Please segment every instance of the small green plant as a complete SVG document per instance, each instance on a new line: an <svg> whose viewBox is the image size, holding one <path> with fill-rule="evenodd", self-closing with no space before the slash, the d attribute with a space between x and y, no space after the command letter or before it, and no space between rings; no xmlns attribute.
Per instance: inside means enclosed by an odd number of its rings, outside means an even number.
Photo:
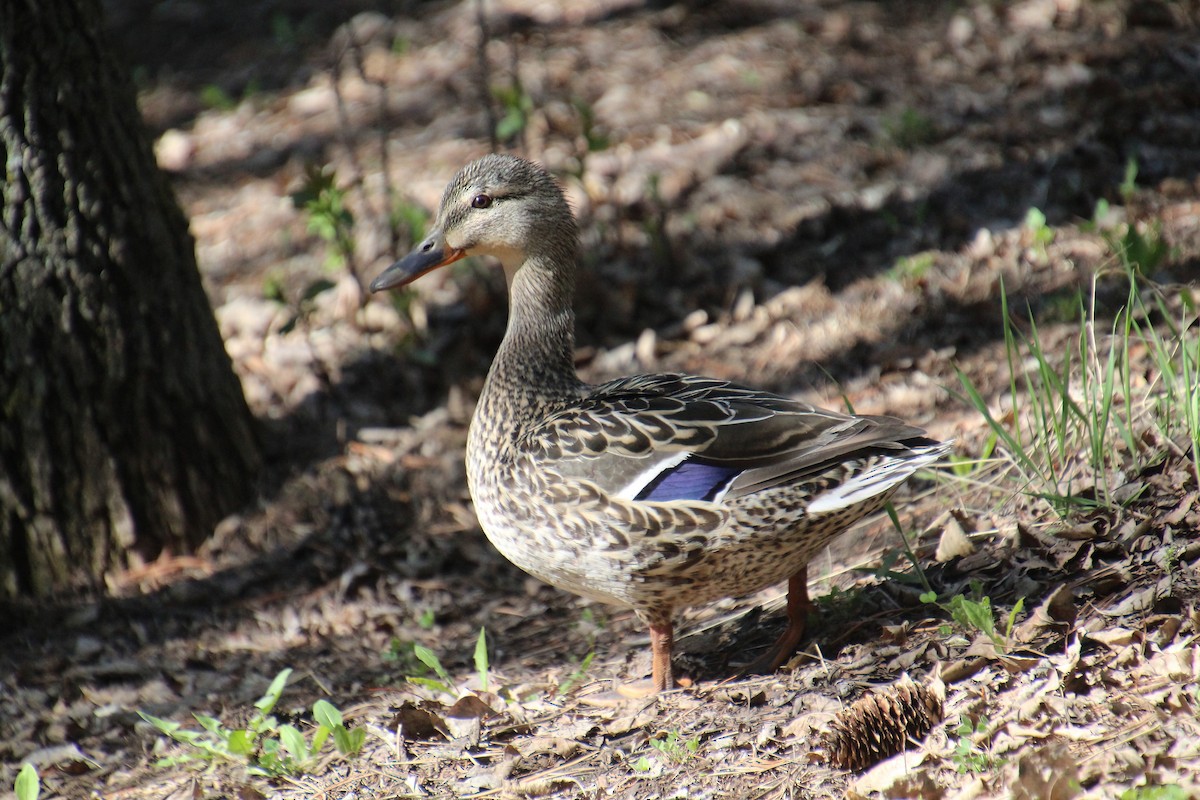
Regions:
<svg viewBox="0 0 1200 800"><path fill-rule="evenodd" d="M1196 305L1184 288L1173 298L1129 263L1121 270L1128 284L1125 303L1106 324L1097 319L1096 277L1087 300L1079 294L1074 301L1076 326L1060 356L1050 354L1031 311L1023 333L1010 316L1006 293L1000 293L1012 409L995 415L973 383L960 370L959 375L966 399L983 417L1020 482L1020 490L1045 501L1063 518L1074 512L1118 507L1137 498L1125 484L1127 477L1157 459L1160 451L1150 449L1154 427L1166 442L1187 441L1198 484L1200 467L1195 456L1200 452L1200 336L1196 328ZM1135 380L1134 349L1148 353L1154 366L1148 381Z"/></svg>
<svg viewBox="0 0 1200 800"><path fill-rule="evenodd" d="M1173 312L1163 293L1155 287L1153 308L1162 322L1161 329L1135 318L1131 324L1136 337L1147 344L1157 371L1157 377L1144 404L1150 408L1155 425L1164 439L1182 439L1190 452L1196 485L1200 485L1200 328L1197 324L1197 311L1190 294L1184 288L1179 291L1179 316Z"/></svg>
<svg viewBox="0 0 1200 800"><path fill-rule="evenodd" d="M252 98L262 91L260 83L256 80L251 80L244 85L239 96L231 93L219 85L215 84L207 84L200 89L199 98L203 106L209 109L225 112L232 111L243 101Z"/></svg>
<svg viewBox="0 0 1200 800"><path fill-rule="evenodd" d="M1083 231L1091 233L1099 232L1105 229L1105 224L1108 219L1111 212L1111 206L1107 199L1100 198L1095 202L1092 218L1082 222L1080 226Z"/></svg>
<svg viewBox="0 0 1200 800"><path fill-rule="evenodd" d="M578 622L573 626L577 632L583 636L586 641L588 651L594 651L598 633L604 630L606 626L606 620L601 616L597 616L592 608L583 608L580 613Z"/></svg>
<svg viewBox="0 0 1200 800"><path fill-rule="evenodd" d="M273 40L280 49L287 51L292 51L296 49L298 44L298 39L295 25L289 16L281 12L275 12L270 19L270 26Z"/></svg>
<svg viewBox="0 0 1200 800"><path fill-rule="evenodd" d="M1041 296L1038 301L1040 319L1044 320L1043 324L1076 324L1080 319L1083 300L1081 293L1076 287L1066 290L1048 293Z"/></svg>
<svg viewBox="0 0 1200 800"><path fill-rule="evenodd" d="M603 630L606 625L604 618L597 617L593 609L584 607L580 613L580 624L592 628ZM592 634L594 642L594 631Z"/></svg>
<svg viewBox="0 0 1200 800"><path fill-rule="evenodd" d="M418 661L435 674L437 679L421 676L408 676L407 680L411 683L425 688L436 693L440 692L454 696L458 695L454 682L433 651L419 644L413 644L413 651Z"/></svg>
<svg viewBox="0 0 1200 800"><path fill-rule="evenodd" d="M661 177L657 172L647 175L644 190L644 194L646 211L641 221L642 229L648 240L652 259L660 277L669 277L675 273L677 261L667 227L669 207L661 192Z"/></svg>
<svg viewBox="0 0 1200 800"><path fill-rule="evenodd" d="M936 605L950 615L951 619L961 628L973 634L981 634L991 640L998 656L1008 653L1012 633L1016 620L1024 609L1024 598L1019 599L1007 615L1003 632L997 631L990 597L982 594L982 585L977 581L971 581L971 596L955 595L946 603L939 603L936 592L928 591L921 595L922 602ZM954 633L950 625L943 625L940 630L943 636L948 636Z"/></svg>
<svg viewBox="0 0 1200 800"><path fill-rule="evenodd" d="M917 283L925 277L935 264L935 253L928 251L899 258L887 272L886 276L895 281L907 284Z"/></svg>
<svg viewBox="0 0 1200 800"><path fill-rule="evenodd" d="M922 586L922 573L918 571L909 572L896 569L897 564L903 561L911 565L911 560L904 548L891 548L884 551L880 556L878 565L873 567L864 566L855 568L856 572L874 577L881 581L893 581L912 586ZM831 587L827 597L831 605L847 602L847 597L853 593ZM827 598L818 598L818 603Z"/></svg>
<svg viewBox="0 0 1200 800"><path fill-rule="evenodd" d="M430 630L435 626L436 620L436 614L432 608L425 608L421 613L417 621L419 626L425 630Z"/></svg>
<svg viewBox="0 0 1200 800"><path fill-rule="evenodd" d="M824 623L836 628L840 626L852 626L876 611L877 607L865 587L857 584L845 589L831 583L827 590L813 600L816 607L815 613ZM881 581L890 577L907 584L913 576L903 573L899 573L862 567L855 570L865 574L877 575ZM890 561L901 554L898 550L889 550L883 556L883 560Z"/></svg>
<svg viewBox="0 0 1200 800"><path fill-rule="evenodd" d="M532 98L526 93L518 81L514 81L510 87L493 87L493 94L500 103L503 111L503 116L497 121L495 133L497 139L502 142L508 142L515 139L524 132L528 124L533 108Z"/></svg>
<svg viewBox="0 0 1200 800"><path fill-rule="evenodd" d="M414 246L425 238L428 221L427 212L422 206L399 197L393 204L390 216L390 222L393 240L398 249ZM418 328L413 316L413 305L419 294L409 285L397 291L389 292L392 305L401 317L408 322L410 330L416 332Z"/></svg>
<svg viewBox="0 0 1200 800"><path fill-rule="evenodd" d="M335 747L343 755L353 755L360 751L366 737L363 729L350 730L345 726L339 711L329 701L319 700L313 705L313 715L318 724L310 743L302 732L292 725L280 722L272 713L281 696L292 670L286 668L276 676L265 693L254 705L256 710L244 727L229 729L214 717L193 712L203 731L186 730L180 723L163 719L138 711L139 715L165 735L192 750L181 755L160 759L157 766L171 766L196 760L212 761L223 760L246 764L249 774L274 777L302 772L314 763L317 754L331 736Z"/></svg>
<svg viewBox="0 0 1200 800"><path fill-rule="evenodd" d="M890 141L897 146L903 149L912 149L932 143L936 137L936 129L932 119L927 115L913 108L905 108L902 112L884 120L884 131Z"/></svg>
<svg viewBox="0 0 1200 800"><path fill-rule="evenodd" d="M308 215L307 228L330 245L325 264L331 269L352 268L355 251L354 227L355 219L346 202L346 191L337 185L336 169L323 168L311 163L306 166L304 184L291 195L293 206Z"/></svg>
<svg viewBox="0 0 1200 800"><path fill-rule="evenodd" d="M1125 205L1129 205L1137 188L1136 180L1139 172L1139 166L1136 157L1130 156L1127 160L1122 181L1118 188L1120 194Z"/></svg>
<svg viewBox="0 0 1200 800"><path fill-rule="evenodd" d="M1169 440L1178 427L1166 418L1190 415L1187 374L1194 374L1195 362L1182 335L1191 321L1183 318L1167 338L1143 321L1154 311L1143 300L1146 277L1170 256L1159 223L1111 225L1108 202L1099 199L1090 227L1105 238L1129 284L1126 304L1106 326L1097 319L1096 281L1093 277L1091 297L1062 295L1043 302L1043 317L1078 325L1078 334L1059 357L1046 348L1031 310L1023 327L1010 314L1007 294L1001 289L1004 340L1013 408L995 415L966 374L958 373L967 401L980 412L1020 480L1022 491L1046 501L1060 517L1097 509L1110 509L1134 499L1122 484L1143 465L1145 420L1154 419ZM1150 391L1134 396L1130 350L1148 344L1165 375L1157 397ZM1044 247L1054 234L1039 209L1029 209L1024 225L1035 246ZM1135 193L1139 163L1131 157L1118 190L1128 206ZM1187 425L1187 433L1200 433L1197 426Z"/></svg>
<svg viewBox="0 0 1200 800"><path fill-rule="evenodd" d="M1169 575L1174 573L1179 564L1180 554L1180 549L1177 543L1171 542L1162 551L1163 555L1162 559L1164 572Z"/></svg>
<svg viewBox="0 0 1200 800"><path fill-rule="evenodd" d="M684 740L677 731L670 731L665 733L659 738L653 738L649 741L649 745L660 753L670 762L678 764L685 763L696 755L699 749L700 743L698 736Z"/></svg>
<svg viewBox="0 0 1200 800"><path fill-rule="evenodd" d="M31 763L25 763L19 772L14 785L14 793L17 800L38 800L40 793L40 778L36 769Z"/></svg>
<svg viewBox="0 0 1200 800"><path fill-rule="evenodd" d="M761 89L764 83L764 78L761 72L752 68L745 68L739 71L739 79L744 86L750 89Z"/></svg>
<svg viewBox="0 0 1200 800"><path fill-rule="evenodd" d="M952 473L957 477L964 478L972 474L980 463L987 459L981 458L978 459L967 456L962 456L955 454L950 454L948 460Z"/></svg>
<svg viewBox="0 0 1200 800"><path fill-rule="evenodd" d="M699 737L683 739L677 730L663 733L648 741L649 746L658 753L655 757L643 755L631 764L634 772L659 774L666 765L683 765L696 756L700 745Z"/></svg>
<svg viewBox="0 0 1200 800"><path fill-rule="evenodd" d="M284 277L278 269L270 269L263 278L262 291L262 296L266 299L282 304L286 304L286 298L284 290Z"/></svg>
<svg viewBox="0 0 1200 800"><path fill-rule="evenodd" d="M410 246L414 246L424 239L427 226L428 216L424 208L418 204L399 198L393 205L390 222L398 240L407 240Z"/></svg>
<svg viewBox="0 0 1200 800"><path fill-rule="evenodd" d="M1170 255L1170 248L1163 236L1161 222L1157 220L1149 224L1142 230L1135 221L1114 225L1109 224L1110 206L1106 199L1101 198L1096 201L1092 219L1081 227L1086 231L1099 233L1123 268L1128 272L1144 275L1154 273ZM1138 162L1131 156L1126 162L1124 177L1117 189L1127 209L1132 202L1137 188Z"/></svg>
<svg viewBox="0 0 1200 800"><path fill-rule="evenodd" d="M406 675L426 670L424 663L419 660L414 651L414 645L411 641L397 637L392 637L386 650L381 653L381 659L394 666L399 673Z"/></svg>
<svg viewBox="0 0 1200 800"><path fill-rule="evenodd" d="M578 117L583 146L581 150L577 149L576 157L568 161L564 166L565 172L580 180L584 178L587 171L587 158L589 154L610 148L610 139L597 128L596 123L594 109L588 102L578 97L574 97L570 102Z"/></svg>
<svg viewBox="0 0 1200 800"><path fill-rule="evenodd" d="M1112 210L1111 205L1106 198L1100 197L1095 202L1092 218L1083 222L1080 226L1082 230L1092 233L1103 232L1108 226ZM1129 205L1136 190L1136 178L1138 171L1137 160L1131 157L1127 162L1122 183L1118 187L1118 191L1125 206Z"/></svg>
<svg viewBox="0 0 1200 800"><path fill-rule="evenodd" d="M1031 207L1027 212L1023 226L1030 236L1031 243L1042 259L1046 259L1046 247L1054 240L1055 234L1054 229L1047 225L1047 220L1044 213L1035 207Z"/></svg>
<svg viewBox="0 0 1200 800"><path fill-rule="evenodd" d="M903 527L893 504L889 500L884 508L889 518L901 539L902 551L891 551L884 556L880 569L874 572L881 579L892 579L913 585L919 585L926 594L933 591L919 559L911 545L908 532ZM897 572L891 569L902 553L914 570L911 574Z"/></svg>
<svg viewBox="0 0 1200 800"><path fill-rule="evenodd" d="M413 651L417 660L436 675L436 679L425 676L408 676L407 680L411 683L436 693L442 693L456 697L460 696L456 684L433 651L419 644L413 644ZM474 649L474 662L482 691L489 691L489 661L485 628L481 628Z"/></svg>
<svg viewBox="0 0 1200 800"><path fill-rule="evenodd" d="M1027 404L1024 414L1018 408L998 419L969 378L959 370L959 377L969 402L977 409L1012 458L1031 494L1047 501L1063 517L1073 510L1108 506L1113 502L1108 479L1115 465L1110 439L1115 429L1125 441L1128 452L1137 452L1128 418L1115 414L1120 388L1128 382L1128 313L1119 314L1106 353L1097 353L1094 312L1087 311L1079 299L1079 332L1073 347L1066 347L1061 358L1054 357L1045 349L1032 311L1029 316L1029 334L1019 333L1011 318L1007 298L1001 286L1001 304L1011 398L1024 398ZM1081 459L1088 469L1082 471L1075 466ZM1034 369L1024 368L1031 361Z"/></svg>
<svg viewBox="0 0 1200 800"><path fill-rule="evenodd" d="M313 737L310 753L314 755L320 750L327 738L331 736L336 750L344 756L355 755L360 752L365 741L366 731L362 728L349 729L345 724L341 711L328 701L322 699L315 702L312 709L314 719L318 722L318 727Z"/></svg>
<svg viewBox="0 0 1200 800"><path fill-rule="evenodd" d="M237 100L233 97L222 87L216 84L207 84L200 89L200 101L207 108L219 111L229 111L237 107Z"/></svg>
<svg viewBox="0 0 1200 800"><path fill-rule="evenodd" d="M995 769L1003 765L1004 761L997 758L974 741L986 735L989 722L987 716L981 716L974 724L967 715L963 715L955 732L958 738L951 756L958 772L962 774L976 774Z"/></svg>
<svg viewBox="0 0 1200 800"><path fill-rule="evenodd" d="M478 635L474 652L474 662L477 674L479 678L482 691L488 691L489 683L489 661L485 629L481 627Z"/></svg>
<svg viewBox="0 0 1200 800"><path fill-rule="evenodd" d="M587 153L596 152L608 149L611 143L609 138L597 130L595 122L595 115L593 107L581 98L576 98L571 102L580 118L581 131L586 145Z"/></svg>
<svg viewBox="0 0 1200 800"><path fill-rule="evenodd" d="M1135 223L1127 223L1118 230L1102 230L1101 235L1125 269L1142 275L1153 274L1170 255L1170 249L1162 234L1161 222L1156 221L1147 227L1144 233Z"/></svg>
<svg viewBox="0 0 1200 800"><path fill-rule="evenodd" d="M287 14L282 12L275 12L270 19L270 25L272 40L279 49L285 52L295 52L308 43L312 41L315 35L314 20L310 17L304 17L298 23Z"/></svg>
<svg viewBox="0 0 1200 800"><path fill-rule="evenodd" d="M998 435L992 430L985 439L977 457L960 456L953 453L949 455L948 460L952 474L958 478L967 478L977 471L981 466L991 461L998 441Z"/></svg>
<svg viewBox="0 0 1200 800"><path fill-rule="evenodd" d="M574 671L566 679L561 682L557 688L556 695L561 696L566 694L578 683L583 679L590 668L595 655L594 650L588 652L586 656L582 659Z"/></svg>

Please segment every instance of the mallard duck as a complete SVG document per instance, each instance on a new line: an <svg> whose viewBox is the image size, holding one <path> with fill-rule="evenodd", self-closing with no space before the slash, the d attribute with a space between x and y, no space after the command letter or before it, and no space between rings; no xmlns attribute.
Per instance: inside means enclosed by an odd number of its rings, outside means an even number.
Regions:
<svg viewBox="0 0 1200 800"><path fill-rule="evenodd" d="M751 669L776 670L800 645L808 613L807 564L838 534L862 517L880 509L903 481L944 454L951 445L926 438L923 430L891 417L847 415L722 380L681 374L642 374L592 386L580 380L575 369L573 294L580 245L576 222L557 182L540 166L509 155L488 155L465 166L446 188L431 232L413 251L380 274L369 286L373 292L402 286L432 270L471 255L493 256L503 268L511 301L507 329L488 374L470 426L466 457L468 484L482 530L500 553L529 574L575 594L633 609L650 630L653 692L672 688L673 613L681 608L748 593L788 580L787 630Z"/></svg>

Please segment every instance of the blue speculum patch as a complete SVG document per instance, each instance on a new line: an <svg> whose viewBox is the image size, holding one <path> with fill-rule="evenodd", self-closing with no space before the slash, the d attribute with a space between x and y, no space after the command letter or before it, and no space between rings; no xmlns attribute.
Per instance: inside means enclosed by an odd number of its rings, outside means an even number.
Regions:
<svg viewBox="0 0 1200 800"><path fill-rule="evenodd" d="M661 502L676 500L697 500L710 501L723 491L742 470L703 462L698 460L688 460L671 469L665 471L648 484L637 496L637 500Z"/></svg>

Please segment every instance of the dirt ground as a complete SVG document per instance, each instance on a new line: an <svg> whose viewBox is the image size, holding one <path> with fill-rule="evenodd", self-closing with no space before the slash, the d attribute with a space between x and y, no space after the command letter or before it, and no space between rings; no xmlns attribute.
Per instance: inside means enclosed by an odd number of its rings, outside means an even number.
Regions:
<svg viewBox="0 0 1200 800"><path fill-rule="evenodd" d="M1157 330L1195 310L1200 281L1200 4L1168 1L761 2L374 2L109 0L111 33L133 64L143 110L191 225L214 310L271 457L258 505L225 520L199 554L161 558L112 576L108 595L16 608L0 630L0 786L10 788L22 762L37 765L47 798L370 797L741 798L1200 798L1200 509L1191 447L1140 421L1133 454L1114 443L1113 502L1064 515L1027 483L964 396L962 372L1000 419L1028 413L1023 383L1010 384L1001 291L1023 335L1037 334L1055 360L1080 341L1073 299L1081 292L1103 340L1129 293L1110 235L1130 225L1167 247L1138 285L1164 305L1142 321ZM585 252L578 304L580 373L593 382L639 371L681 370L733 379L824 405L901 416L956 444L955 463L916 478L896 503L922 571L943 605L927 602L892 522L882 515L858 526L809 569L819 606L804 651L776 675L739 679L737 670L783 630L782 588L685 612L675 665L689 685L657 698L608 703L612 685L649 674L648 636L631 614L578 599L529 578L496 554L478 529L465 486L463 447L474 400L505 324L504 279L487 264L464 262L395 297L364 297L361 286L412 243L456 169L491 148L496 128L512 133L501 147L539 160L560 176L582 224ZM306 771L271 779L230 761L156 764L190 751L162 737L137 711L196 727L193 712L243 725L274 676L294 670L275 714L311 736L314 700L329 699L366 738L361 754L341 758L328 746ZM329 267L330 248L291 201L311 163L332 170L353 218L350 266ZM841 768L828 733L846 718L918 740L882 764ZM949 597L988 597L1004 646L950 616ZM926 736L893 684L906 674L943 708ZM1164 381L1147 347L1129 349L1131 387L1152 396ZM407 678L431 675L412 645L434 652L454 684L443 691ZM1099 481L1071 459L1079 496L1096 498ZM845 711L872 691L902 711ZM487 633L486 687L474 655L480 628Z"/></svg>

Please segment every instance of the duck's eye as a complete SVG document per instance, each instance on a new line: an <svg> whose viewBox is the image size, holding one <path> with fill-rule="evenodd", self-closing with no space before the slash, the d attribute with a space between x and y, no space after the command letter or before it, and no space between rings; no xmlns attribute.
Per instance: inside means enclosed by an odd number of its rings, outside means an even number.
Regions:
<svg viewBox="0 0 1200 800"><path fill-rule="evenodd" d="M471 201L472 208L481 209L490 207L493 201L492 197L486 194L481 193L474 196Z"/></svg>

